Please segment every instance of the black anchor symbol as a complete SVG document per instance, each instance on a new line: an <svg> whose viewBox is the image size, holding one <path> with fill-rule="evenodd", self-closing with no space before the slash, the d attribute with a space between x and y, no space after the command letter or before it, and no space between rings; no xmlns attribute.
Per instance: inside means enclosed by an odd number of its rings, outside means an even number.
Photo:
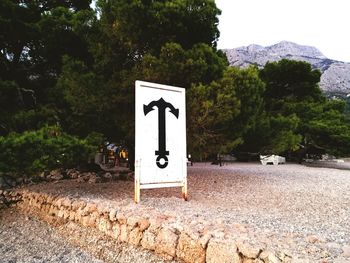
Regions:
<svg viewBox="0 0 350 263"><path fill-rule="evenodd" d="M169 155L169 151L166 150L166 117L165 112L166 108L169 108L171 113L172 113L177 119L179 114L179 110L177 109L171 104L167 102L162 98L161 98L157 101L153 101L151 102L147 105L143 105L145 117L150 111L154 110L155 105L158 109L158 143L159 143L157 152L156 150L154 155L157 155L156 163L158 167L162 169L167 167L168 163L168 159L167 156ZM163 164L159 161L164 160Z"/></svg>

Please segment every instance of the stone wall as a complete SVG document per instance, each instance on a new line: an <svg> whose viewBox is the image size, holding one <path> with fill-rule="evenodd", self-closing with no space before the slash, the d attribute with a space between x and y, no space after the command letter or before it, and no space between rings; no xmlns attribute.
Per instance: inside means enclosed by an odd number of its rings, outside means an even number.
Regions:
<svg viewBox="0 0 350 263"><path fill-rule="evenodd" d="M1 190L0 188L0 209L3 208L8 207L15 204L20 201L22 201L22 197L21 193L15 191Z"/></svg>
<svg viewBox="0 0 350 263"><path fill-rule="evenodd" d="M160 214L148 208L128 207L112 207L107 203L95 203L91 201L23 190L15 191L0 191L0 197L15 204L23 212L33 213L48 222L60 221L67 222L71 221L84 226L97 229L107 235L121 242L151 250L167 259L179 259L185 262L193 263L197 262L224 263L228 262L235 263L266 263L291 262L291 258L286 255L277 255L259 245L253 245L246 241L234 238L214 226L210 227L202 222L184 223L178 218Z"/></svg>

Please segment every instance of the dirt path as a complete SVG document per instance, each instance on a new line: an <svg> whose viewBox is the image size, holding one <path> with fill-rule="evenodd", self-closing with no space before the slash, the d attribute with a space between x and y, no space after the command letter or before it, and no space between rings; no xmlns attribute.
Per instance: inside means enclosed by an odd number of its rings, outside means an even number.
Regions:
<svg viewBox="0 0 350 263"><path fill-rule="evenodd" d="M143 263L147 262L156 263L161 263L166 262L159 257L147 251L129 246L118 244L112 240L91 229L87 229L72 223L57 225L54 227L31 216L20 214L16 209L0 209L0 263L66 263L102 263L106 262L135 263Z"/></svg>
<svg viewBox="0 0 350 263"><path fill-rule="evenodd" d="M58 233L54 228L34 218L20 214L15 209L6 209L0 211L0 253L1 257L0 261L4 263L13 263L44 262L74 262L81 263L86 262L99 263L103 262L88 254L84 251L66 242Z"/></svg>

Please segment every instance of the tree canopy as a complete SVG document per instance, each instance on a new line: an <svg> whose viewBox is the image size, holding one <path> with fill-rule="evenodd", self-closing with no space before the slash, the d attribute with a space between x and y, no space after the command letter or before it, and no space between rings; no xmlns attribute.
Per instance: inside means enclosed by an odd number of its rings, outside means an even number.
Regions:
<svg viewBox="0 0 350 263"><path fill-rule="evenodd" d="M264 96L264 100L266 104L265 110L271 121L271 128L278 132L269 137L277 138L266 148L278 152L297 150L300 146L314 145L325 148L329 153L341 154L348 153L345 149L348 145L349 123L346 123L345 106L345 102L338 100L331 100L327 99L320 89L319 85L321 73L318 70L312 69L310 64L306 62L288 60L284 59L278 62L267 63L260 73L261 78L266 84L266 90ZM279 122L289 124L280 126Z"/></svg>
<svg viewBox="0 0 350 263"><path fill-rule="evenodd" d="M225 54L215 47L219 37L218 16L221 12L212 0L178 0L174 1L156 0L97 0L95 9L90 8L91 0L75 0L53 1L41 0L29 1L2 0L0 5L0 137L2 142L13 143L16 136L26 138L38 136L48 127L58 127L62 133L82 139L97 132L114 141L124 140L131 149L134 143L134 82L138 79L186 88L188 119L188 150L194 158L205 159L219 152L244 151L262 153L281 153L293 151L302 145L312 144L339 155L349 154L350 129L349 106L342 101L327 99L318 86L321 73L306 62L286 60L268 63L262 68L251 67L244 69L229 67Z"/></svg>

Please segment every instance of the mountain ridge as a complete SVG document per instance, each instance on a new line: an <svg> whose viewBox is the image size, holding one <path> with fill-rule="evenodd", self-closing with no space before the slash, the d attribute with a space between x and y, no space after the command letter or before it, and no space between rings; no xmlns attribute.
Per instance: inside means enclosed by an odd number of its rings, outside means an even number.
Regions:
<svg viewBox="0 0 350 263"><path fill-rule="evenodd" d="M268 46L264 46L253 44L231 49L221 49L226 55L231 66L243 67L247 67L250 65L256 65L259 67L263 67L268 61L272 62L284 59L299 60L309 62L313 68L319 69L322 73L320 84L320 88L328 95L332 95L337 94L341 96L350 94L350 63L335 60L325 57L316 47L304 45L300 45L289 41L281 41L281 42Z"/></svg>

